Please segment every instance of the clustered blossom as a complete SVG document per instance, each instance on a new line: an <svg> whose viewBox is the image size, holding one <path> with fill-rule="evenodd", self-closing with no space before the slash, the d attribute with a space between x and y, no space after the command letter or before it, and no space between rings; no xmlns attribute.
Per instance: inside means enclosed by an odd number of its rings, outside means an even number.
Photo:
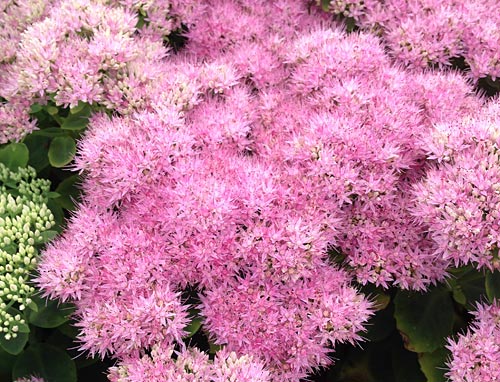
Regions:
<svg viewBox="0 0 500 382"><path fill-rule="evenodd" d="M32 302L31 297L34 292L34 288L29 282L30 276L37 262L37 245L44 242L44 233L55 224L53 216L47 205L50 182L44 179L36 179L36 174L33 168L20 168L16 171L9 170L4 164L0 163L0 318L2 335L8 340L15 337L25 323L19 312L24 310Z"/></svg>
<svg viewBox="0 0 500 382"><path fill-rule="evenodd" d="M499 150L500 138L500 102L496 100L487 105L481 112L454 122L437 124L432 132L422 143L427 152L429 158L435 161L435 165L428 171L425 180L416 186L414 191L417 203L413 212L416 217L427 225L430 238L436 243L436 252L446 260L452 260L456 266L472 263L479 268L500 269L500 261L498 254L500 243L500 154Z"/></svg>
<svg viewBox="0 0 500 382"><path fill-rule="evenodd" d="M457 339L449 339L447 347L451 352L451 358L448 362L448 366L450 370L447 375L451 382L483 382L496 381L500 379L500 307L498 302L494 302L492 305L480 304L477 306L477 310L473 312L474 320L467 332L459 335Z"/></svg>
<svg viewBox="0 0 500 382"><path fill-rule="evenodd" d="M470 68L470 76L475 80L488 76L494 79L500 77L500 16L496 11L498 4L496 0L473 0L469 1L451 0L368 0L364 1L354 0L331 0L328 9L332 13L353 19L359 27L380 35L388 46L392 55L396 60L412 67L425 68L431 65L445 66L451 64L453 60L462 57Z"/></svg>
<svg viewBox="0 0 500 382"><path fill-rule="evenodd" d="M2 68L2 64L7 64L16 58L17 51L17 44L20 42L22 33L26 27L44 17L51 5L52 1L42 0L22 0L18 1L10 0L5 0L0 5L0 46L2 46L2 50L0 53L0 68Z"/></svg>
<svg viewBox="0 0 500 382"><path fill-rule="evenodd" d="M29 377L25 377L16 379L14 382L44 382L46 381L42 378L35 376L31 376Z"/></svg>
<svg viewBox="0 0 500 382"><path fill-rule="evenodd" d="M195 348L188 348L180 352L175 352L173 347L154 346L150 355L145 355L141 358L129 358L122 361L120 365L110 369L109 380L113 382L138 382L161 381L181 382L185 381L202 382L270 382L270 377L263 364L249 356L238 357L236 353L224 351L218 352L213 361L209 360L208 355ZM176 358L172 359L174 353Z"/></svg>
<svg viewBox="0 0 500 382"><path fill-rule="evenodd" d="M176 54L168 55L155 32L137 32L138 14L149 13L147 6L126 3L126 8L88 0L62 1L49 17L28 28L22 46L41 56L55 54L54 59L34 61L38 67L23 64L20 56L14 64L19 68L16 86L36 97L54 96L56 103L73 105L78 101L95 102L118 111L113 115L95 113L79 146L74 168L83 174L83 200L61 236L46 247L39 268L37 282L47 296L75 302L80 349L93 355L112 356L119 364L108 374L112 382L169 381L267 380L296 382L333 361L328 354L339 342L360 342L363 326L372 313L372 304L350 284L353 278L362 283L422 290L446 277L446 270L457 258L449 251L461 246L463 224L433 216L438 192L461 189L453 171L465 171L464 163L477 152L485 162L472 161L487 184L496 183L497 106L485 106L465 78L454 72L409 72L392 64L378 38L366 32L347 34L323 13L299 0L216 0L174 3L171 9L186 26L187 45ZM191 307L198 311L209 340L222 348L211 362L206 355L185 345ZM486 189L480 184L473 193L485 219L476 246L483 248L498 225L493 187ZM97 68L97 78L87 76L96 92L77 94L73 85ZM463 126L464 135L450 135L451 147L441 148L447 126ZM190 307L181 295L187 287L199 303ZM462 202L457 193L444 195L449 205ZM40 75L47 82L37 88L30 79ZM332 262L332 254L339 253L344 270ZM480 261L476 253L462 262ZM458 185L439 184L441 177ZM470 117L481 112L487 117Z"/></svg>
<svg viewBox="0 0 500 382"><path fill-rule="evenodd" d="M3 60L9 63L1 65L0 84L0 104L0 143L19 140L37 127L29 114L31 103L45 103L51 99L59 106L76 107L80 101L99 105L120 113L128 113L146 105L148 91L144 84L155 82L159 75L149 63L158 61L168 54L162 40L181 24L174 12L176 6L167 0L145 1L110 1L76 0L47 2L37 7L36 2L26 9L26 19L16 20L20 16L14 11L24 3L9 4L0 16L6 18L4 27L0 32L9 36L7 46L14 45L18 54L6 52ZM12 37L10 29L23 30ZM11 13L16 13L16 18L12 19ZM140 25L139 16L145 25Z"/></svg>

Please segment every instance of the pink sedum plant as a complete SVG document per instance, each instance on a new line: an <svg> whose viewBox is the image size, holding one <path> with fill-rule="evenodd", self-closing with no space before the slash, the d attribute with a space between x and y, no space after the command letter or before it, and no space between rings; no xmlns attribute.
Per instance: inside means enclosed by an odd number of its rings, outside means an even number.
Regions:
<svg viewBox="0 0 500 382"><path fill-rule="evenodd" d="M46 381L42 378L35 376L28 376L30 377L25 377L16 379L14 382L44 382Z"/></svg>
<svg viewBox="0 0 500 382"><path fill-rule="evenodd" d="M0 57L0 63L3 74L0 74L0 97L6 100L0 107L0 143L19 140L25 135L35 129L35 122L30 120L29 107L35 102L43 104L52 99L57 106L74 107L80 102L97 105L126 114L143 107L147 101L145 84L154 82L158 77L158 67L150 64L161 60L167 53L162 40L181 24L177 15L169 13L172 5L169 1L124 1L64 0L41 4L36 2L27 7L26 19L13 19L11 14L23 4L8 4L1 17L6 18L4 27L0 31L0 39L5 33L6 44L17 46L18 53L6 51L4 58ZM139 17L147 24L141 27Z"/></svg>
<svg viewBox="0 0 500 382"><path fill-rule="evenodd" d="M195 348L188 348L180 352L175 352L173 346L164 348L158 345L153 347L150 355L146 355L141 358L128 358L121 362L119 366L111 367L109 377L110 382L143 382L155 381L178 382L186 381L199 382L267 382L271 381L269 373L265 369L262 363L253 359L253 357L245 355L238 357L235 352L219 351L213 360L209 360L209 356ZM174 352L176 359L171 359Z"/></svg>
<svg viewBox="0 0 500 382"><path fill-rule="evenodd" d="M428 171L424 181L415 187L416 206L413 212L417 219L423 221L428 227L429 236L437 244L436 251L443 259L452 260L456 266L471 263L479 268L483 267L491 270L500 268L498 253L499 244L500 176L498 149L500 133L500 104L497 98L473 117L466 117L456 122L437 124L434 130L423 142L430 159L434 160L435 166Z"/></svg>
<svg viewBox="0 0 500 382"><path fill-rule="evenodd" d="M163 28L155 25L164 19L160 5L130 2L105 3L82 0L62 2L46 19L29 27L21 42L31 56L18 57L12 67L16 81L10 83L14 95L28 94L29 99L42 100L51 94L57 104L75 106L81 100L117 111L113 116L95 112L80 143L73 167L82 173L83 201L68 223L65 233L48 245L40 261L37 282L47 296L75 302L80 349L101 357L110 356L118 361L108 374L112 382L169 381L298 381L332 362L330 352L338 343L362 341L363 326L372 314L373 304L352 285L352 281L420 290L445 279L449 265L471 262L494 267L494 258L481 258L471 249L472 256L459 259L454 246L462 240L463 223L441 217L441 204L432 201L441 196L442 179L451 179L446 193L455 189L454 204L475 196L482 210L477 249L488 244L498 221L494 207L484 207L495 200L493 186L459 197L456 172L468 170L462 163L481 168L484 184L494 183L496 171L495 130L496 103L485 107L466 79L455 72L410 72L392 64L378 38L366 32L347 34L323 14L299 0L172 2L170 9L187 26L187 44L179 53L168 55L160 39L178 21L169 18ZM208 339L222 348L210 362L207 355L185 345L191 307L198 310ZM186 287L194 290L200 302L192 307L181 296ZM151 14L150 24L139 32L136 27L141 12ZM343 270L329 258L335 253L341 254ZM486 162L469 162L476 152ZM450 137L451 146L443 148L442 136Z"/></svg>
<svg viewBox="0 0 500 382"><path fill-rule="evenodd" d="M380 35L390 50L390 54L399 62L413 68L425 68L429 66L444 66L451 65L453 60L462 56L470 69L469 76L475 80L488 76L494 79L500 77L500 52L498 48L500 40L500 17L496 11L498 4L495 0L475 0L471 1L449 0L369 0L365 1L353 0L331 0L328 9L331 13L352 19L360 28Z"/></svg>
<svg viewBox="0 0 500 382"><path fill-rule="evenodd" d="M496 381L500 379L500 310L498 302L494 301L492 305L479 304L475 312L473 312L474 320L466 333L460 335L455 339L449 339L447 347L451 352L451 357L448 363L449 370L447 376L451 382L477 382Z"/></svg>

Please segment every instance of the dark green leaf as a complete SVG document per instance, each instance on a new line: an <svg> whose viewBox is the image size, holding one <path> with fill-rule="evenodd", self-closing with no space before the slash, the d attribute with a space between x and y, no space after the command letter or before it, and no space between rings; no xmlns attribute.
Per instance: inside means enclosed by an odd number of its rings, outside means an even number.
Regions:
<svg viewBox="0 0 500 382"><path fill-rule="evenodd" d="M14 365L12 375L14 379L36 375L42 378L46 381L55 382L77 382L77 377L75 363L66 352L48 344L42 343L38 343L27 348L17 359Z"/></svg>
<svg viewBox="0 0 500 382"><path fill-rule="evenodd" d="M78 329L73 325L72 325L70 321L68 321L57 328L62 334L72 339L75 339L78 334Z"/></svg>
<svg viewBox="0 0 500 382"><path fill-rule="evenodd" d="M491 302L495 299L500 299L500 274L499 270L494 272L488 272L486 273L485 282L485 287L487 296L489 301Z"/></svg>
<svg viewBox="0 0 500 382"><path fill-rule="evenodd" d="M70 114L77 114L81 112L85 109L87 108L90 109L90 106L86 102L78 101L78 105L74 107L70 108Z"/></svg>
<svg viewBox="0 0 500 382"><path fill-rule="evenodd" d="M427 378L427 382L444 382L447 380L445 376L446 370L446 362L450 352L445 349L447 348L441 348L431 353L423 353L419 355L420 368Z"/></svg>
<svg viewBox="0 0 500 382"><path fill-rule="evenodd" d="M86 127L88 123L91 110L90 106L87 104L81 108L77 111L74 112L70 110L70 115L66 118L64 120L61 126L62 129L69 130L81 130Z"/></svg>
<svg viewBox="0 0 500 382"><path fill-rule="evenodd" d="M37 130L31 134L37 136L50 137L66 136L68 135L68 131L62 130L61 128L57 127L51 127L39 130Z"/></svg>
<svg viewBox="0 0 500 382"><path fill-rule="evenodd" d="M442 287L436 287L424 294L404 291L399 291L395 299L395 316L397 327L403 337L406 349L416 352L431 352L444 345L446 337L451 334L453 326L454 309L451 297L449 291Z"/></svg>
<svg viewBox="0 0 500 382"><path fill-rule="evenodd" d="M485 286L485 277L483 273L478 271L470 266L452 270L452 274L454 278L449 280L449 283L452 287L454 289L458 288L466 297L466 302L465 306L469 309L473 308L478 300L479 302L486 293ZM462 296L456 296L460 299Z"/></svg>
<svg viewBox="0 0 500 382"><path fill-rule="evenodd" d="M203 321L202 318L198 317L194 318L193 318L190 323L185 329L185 330L188 334L187 333L186 338L190 338L191 337L199 330L201 326Z"/></svg>
<svg viewBox="0 0 500 382"><path fill-rule="evenodd" d="M56 199L54 198L59 198L61 195L57 192L49 192L45 195L49 198Z"/></svg>
<svg viewBox="0 0 500 382"><path fill-rule="evenodd" d="M0 349L0 380L3 381L9 381L11 376L11 374L12 366L15 360L15 356L10 354L6 352L1 348Z"/></svg>
<svg viewBox="0 0 500 382"><path fill-rule="evenodd" d="M63 208L69 210L73 210L75 206L74 201L79 199L80 194L80 190L77 185L81 178L77 175L72 175L61 182L56 189L56 192L60 194L60 197L57 199L57 203Z"/></svg>
<svg viewBox="0 0 500 382"><path fill-rule="evenodd" d="M465 306L467 299L465 294L462 289L460 285L455 285L457 286L452 289L452 295L454 300L459 304Z"/></svg>
<svg viewBox="0 0 500 382"><path fill-rule="evenodd" d="M392 306L383 310L377 311L370 319L365 327L367 328L367 332L361 335L369 341L374 342L378 342L383 340L387 338L396 330L395 321L393 317L393 311Z"/></svg>
<svg viewBox="0 0 500 382"><path fill-rule="evenodd" d="M393 348L392 353L394 376L395 382L426 382L426 379L419 367L417 355L414 353L406 351L401 348Z"/></svg>
<svg viewBox="0 0 500 382"><path fill-rule="evenodd" d="M33 299L36 303L38 307L38 311L28 311L28 321L34 325L43 328L54 328L59 326L69 320L69 316L73 311L73 307L68 304L62 304L55 300L50 300L46 301L38 297L34 297Z"/></svg>
<svg viewBox="0 0 500 382"><path fill-rule="evenodd" d="M73 138L69 137L55 137L49 146L48 156L50 164L54 167L62 167L66 165L72 161L76 152L76 144Z"/></svg>
<svg viewBox="0 0 500 382"><path fill-rule="evenodd" d="M53 116L57 114L58 114L59 110L57 107L49 105L50 106L46 106L45 108L48 113Z"/></svg>
<svg viewBox="0 0 500 382"><path fill-rule="evenodd" d="M0 334L0 346L8 353L13 355L17 355L22 352L28 340L29 334L21 332L17 334L16 338L12 338L8 340L6 340L3 334Z"/></svg>
<svg viewBox="0 0 500 382"><path fill-rule="evenodd" d="M55 199L49 199L47 203L47 205L52 212L53 213L56 224L53 228L55 230L59 232L62 230L62 227L64 219L64 213L61 207L58 203L55 202Z"/></svg>
<svg viewBox="0 0 500 382"><path fill-rule="evenodd" d="M40 235L42 238L41 240L37 238L36 243L37 244L44 244L48 242L58 235L58 232L53 230L49 230L41 233Z"/></svg>
<svg viewBox="0 0 500 382"><path fill-rule="evenodd" d="M321 6L324 11L329 11L329 8L331 0L321 0Z"/></svg>
<svg viewBox="0 0 500 382"><path fill-rule="evenodd" d="M26 167L28 163L29 157L29 151L27 147L24 143L11 143L0 149L0 162L4 164L12 170L16 170L20 167Z"/></svg>
<svg viewBox="0 0 500 382"><path fill-rule="evenodd" d="M36 135L33 133L26 137L24 141L29 150L29 160L28 164L34 168L38 173L49 165L48 155L48 151L50 143L50 139L47 137Z"/></svg>
<svg viewBox="0 0 500 382"><path fill-rule="evenodd" d="M38 112L42 110L43 109L42 105L35 103L36 104L32 104L30 108L30 113L32 113L33 114Z"/></svg>

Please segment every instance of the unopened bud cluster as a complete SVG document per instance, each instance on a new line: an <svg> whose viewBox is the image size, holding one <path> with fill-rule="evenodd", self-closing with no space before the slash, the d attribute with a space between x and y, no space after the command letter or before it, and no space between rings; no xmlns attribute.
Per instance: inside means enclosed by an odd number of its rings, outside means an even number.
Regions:
<svg viewBox="0 0 500 382"><path fill-rule="evenodd" d="M48 230L55 224L53 215L47 206L50 181L43 179L36 179L36 171L32 168L20 168L16 171L9 170L4 164L0 163L0 329L7 340L17 337L20 325L25 325L24 319L13 308L23 311L32 302L31 298L35 288L28 283L29 277L36 264L37 250L36 246L44 242L44 232Z"/></svg>

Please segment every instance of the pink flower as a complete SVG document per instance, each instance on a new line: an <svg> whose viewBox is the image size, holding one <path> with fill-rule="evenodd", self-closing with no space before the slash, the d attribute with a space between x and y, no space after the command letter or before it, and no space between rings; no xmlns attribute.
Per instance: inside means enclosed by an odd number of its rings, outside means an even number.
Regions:
<svg viewBox="0 0 500 382"><path fill-rule="evenodd" d="M490 306L483 304L479 304L476 311L472 313L475 318L467 332L463 334L459 334L456 339L448 339L448 343L447 347L451 352L451 357L447 365L449 369L447 376L452 382L483 382L497 381L500 377L500 359L499 352L500 328L499 324L500 320L500 309L496 301Z"/></svg>

